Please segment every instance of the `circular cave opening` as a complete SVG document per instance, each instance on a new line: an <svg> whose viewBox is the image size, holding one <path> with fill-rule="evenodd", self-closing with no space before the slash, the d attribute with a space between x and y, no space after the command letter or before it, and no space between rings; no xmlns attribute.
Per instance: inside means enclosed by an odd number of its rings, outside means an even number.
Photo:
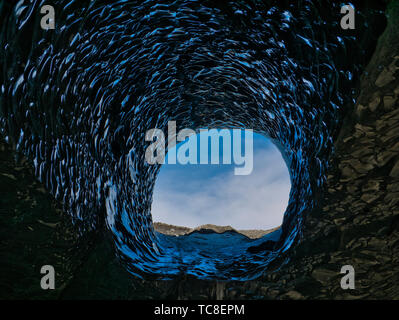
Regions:
<svg viewBox="0 0 399 320"><path fill-rule="evenodd" d="M237 233L253 239L259 238L278 229L282 224L284 212L287 208L291 186L290 175L285 161L280 151L271 140L263 135L242 130L236 133L239 140L235 141L234 130L204 130L180 142L174 147L168 150L164 163L158 173L153 193L151 212L155 230L165 235L180 236L195 233L230 233L229 237L225 234L226 246L234 244L233 240L240 241L241 237ZM236 168L242 167L242 172L237 172ZM212 251L212 243L208 248Z"/></svg>
<svg viewBox="0 0 399 320"><path fill-rule="evenodd" d="M149 221L152 232L151 241L139 239L136 232L136 243L144 243L145 254L139 256L128 246L120 246L125 258L131 261L126 265L136 267L130 271L139 276L147 269L157 278L168 279L180 274L192 275L199 279L244 280L252 279L260 275L264 270L266 261L270 259L278 243L283 236L283 228L286 208L292 195L291 188L291 173L288 169L289 162L278 142L267 138L264 133L259 134L250 129L233 129L186 129L180 130L176 137L181 143L175 146L168 143L168 150L162 164L147 167L154 167L151 194L148 203ZM153 156L158 156L162 148L154 151ZM158 135L157 142L162 141Z"/></svg>
<svg viewBox="0 0 399 320"><path fill-rule="evenodd" d="M252 126L213 126L215 135L219 135L219 145L216 152L212 152L212 143L201 144L201 125L194 130L189 129L190 123L182 123L171 137L169 134L169 121L158 130L166 133L149 139L140 151L140 158L135 153L133 148L127 158L128 169L126 179L133 181L131 192L118 192L117 183L109 183L108 195L106 199L108 224L114 235L119 254L130 272L139 277L168 280L180 275L190 275L200 279L236 280L241 281L255 279L263 274L275 259L285 252L300 238L304 214L313 208L313 190L323 183L319 158L311 156L315 149L307 147L308 139L303 139L295 127L280 127L281 132L266 130L260 126L245 130ZM164 157L161 163L150 164L145 158L151 145L163 141L169 151L163 151ZM249 131L252 135L252 151L248 150L246 135ZM230 153L224 151L224 134L228 136ZM170 144L170 138L184 142L174 148L174 143ZM204 150L208 150L208 160L200 159ZM238 144L234 132L242 138ZM234 145L240 145L239 152L234 150ZM226 154L230 155L227 159L228 164L224 163ZM158 156L159 149L151 155ZM286 134L291 130L298 134ZM252 162L247 156L252 153ZM211 129L206 135L212 136ZM314 173L318 179L312 179Z"/></svg>

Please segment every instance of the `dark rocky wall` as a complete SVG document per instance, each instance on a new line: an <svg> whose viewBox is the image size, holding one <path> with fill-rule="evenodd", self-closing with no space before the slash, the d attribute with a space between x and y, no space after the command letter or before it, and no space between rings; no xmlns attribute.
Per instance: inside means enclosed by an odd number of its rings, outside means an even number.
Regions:
<svg viewBox="0 0 399 320"><path fill-rule="evenodd" d="M94 232L82 238L77 237L71 224L40 184L35 181L30 166L14 156L5 144L1 143L0 182L1 195L0 236L0 298L75 299L99 298L126 299L169 298L189 299L193 298L244 299L250 298L273 299L300 299L305 298L328 299L399 299L399 57L399 0L390 2L388 10L388 27L380 39L376 50L361 81L360 87L361 93L357 103L347 117L336 142L336 153L329 171L326 191L321 195L322 206L307 215L304 228L304 240L271 266L267 276L255 281L222 283L184 278L171 281L146 281L137 279L128 274L115 258L108 234ZM40 289L40 267L45 264L53 264L57 272L56 291L44 291ZM345 291L340 288L341 267L348 264L354 266L356 273L356 289Z"/></svg>

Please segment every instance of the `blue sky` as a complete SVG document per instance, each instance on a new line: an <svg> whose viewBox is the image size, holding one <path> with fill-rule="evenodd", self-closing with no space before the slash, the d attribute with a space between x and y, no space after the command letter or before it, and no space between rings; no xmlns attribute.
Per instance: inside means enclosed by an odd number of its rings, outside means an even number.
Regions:
<svg viewBox="0 0 399 320"><path fill-rule="evenodd" d="M153 221L191 227L196 227L203 224L230 225L237 229L269 229L280 225L287 205L291 186L288 169L279 150L270 140L263 136L253 133L253 172L248 175L234 175L235 164L200 164L195 165L167 164L168 155L166 159L166 163L162 166L156 181L153 198L152 211ZM220 162L222 162L222 142L219 149ZM242 149L244 146L244 134L242 134ZM183 143L179 143L176 148L180 148ZM196 137L199 145L199 133Z"/></svg>

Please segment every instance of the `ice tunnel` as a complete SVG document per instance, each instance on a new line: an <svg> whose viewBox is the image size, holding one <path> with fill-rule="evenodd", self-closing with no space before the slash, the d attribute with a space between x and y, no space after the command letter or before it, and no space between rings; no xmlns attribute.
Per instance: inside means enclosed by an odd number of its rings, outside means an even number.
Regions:
<svg viewBox="0 0 399 320"><path fill-rule="evenodd" d="M9 27L1 35L0 55L2 67L0 97L1 105L0 114L1 132L9 142L31 159L37 176L64 206L81 230L101 228L112 234L118 256L130 272L141 277L168 279L184 273L202 279L241 280L253 279L267 271L268 266L301 239L301 227L307 214L317 206L336 135L348 105L355 101L358 76L371 53L376 40L364 31L373 28L374 24L365 19L365 13L359 12L356 31L343 31L340 27L340 6L334 1L248 1L244 2L178 1L145 1L141 3L119 0L108 2L86 1L53 2L57 9L56 31L34 28L36 12L43 1L37 1L33 4L22 1L1 7L1 22ZM208 235L214 244L214 250L204 255L199 248L200 237L171 238L154 231L151 215L153 192L160 165L150 165L145 161L146 131L151 128L158 128L166 132L169 120L177 122L177 129L224 128L250 129L272 139L286 160L292 185L287 209L279 232L250 242L245 239L227 250L218 235Z"/></svg>

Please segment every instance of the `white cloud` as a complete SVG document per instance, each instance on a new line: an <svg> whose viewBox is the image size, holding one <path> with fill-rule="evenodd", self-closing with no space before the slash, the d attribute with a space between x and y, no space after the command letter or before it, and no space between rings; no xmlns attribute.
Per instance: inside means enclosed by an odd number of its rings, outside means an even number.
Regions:
<svg viewBox="0 0 399 320"><path fill-rule="evenodd" d="M284 161L278 149L274 145L263 149L254 149L254 170L249 176L234 176L232 167L228 170L221 170L215 175L210 167L207 175L203 167L195 166L185 171L180 171L176 166L163 174L162 168L155 187L152 208L153 220L181 226L195 227L200 225L209 223L217 225L230 225L237 229L268 229L278 226L282 223L283 215L287 206L291 185L288 170Z"/></svg>

